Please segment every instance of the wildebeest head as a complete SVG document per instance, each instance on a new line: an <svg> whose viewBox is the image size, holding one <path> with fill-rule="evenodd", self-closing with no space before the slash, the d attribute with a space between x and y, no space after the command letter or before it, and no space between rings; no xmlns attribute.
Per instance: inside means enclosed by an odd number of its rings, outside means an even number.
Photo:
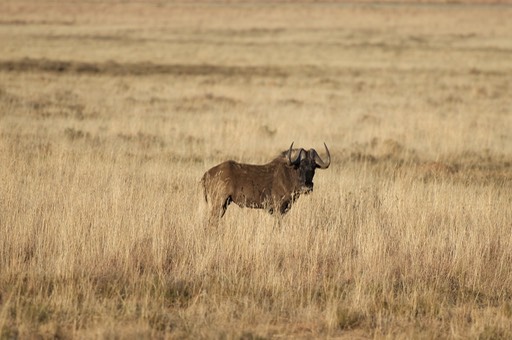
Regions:
<svg viewBox="0 0 512 340"><path fill-rule="evenodd" d="M314 148L307 151L302 148L295 150L296 154L294 159L292 160L293 142L286 154L289 165L293 165L298 171L299 176L298 180L302 185L301 193L310 193L313 189L313 179L316 168L325 169L329 167L331 160L329 151L325 143L324 144L327 155L327 159L324 163Z"/></svg>

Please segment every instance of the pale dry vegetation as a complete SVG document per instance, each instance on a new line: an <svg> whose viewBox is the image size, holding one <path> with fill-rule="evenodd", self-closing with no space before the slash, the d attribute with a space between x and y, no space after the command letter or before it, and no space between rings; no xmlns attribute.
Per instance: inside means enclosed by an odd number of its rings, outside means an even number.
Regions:
<svg viewBox="0 0 512 340"><path fill-rule="evenodd" d="M120 2L0 1L0 338L259 338L276 337L419 338L512 338L512 8L505 6L367 6L324 4L239 5ZM324 140L330 148L333 162L329 170L316 172L314 194L299 199L280 225L265 212L230 206L218 229L203 228L204 206L199 181L206 169L227 158L254 163L265 163L291 144L323 150Z"/></svg>

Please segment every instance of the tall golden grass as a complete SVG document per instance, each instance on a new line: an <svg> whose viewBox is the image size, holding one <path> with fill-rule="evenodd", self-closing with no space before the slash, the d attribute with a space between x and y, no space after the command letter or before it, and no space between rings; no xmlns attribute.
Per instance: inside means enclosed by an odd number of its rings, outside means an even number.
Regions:
<svg viewBox="0 0 512 340"><path fill-rule="evenodd" d="M0 3L0 338L265 338L269 337L423 338L512 338L512 116L510 95L512 27L510 7L366 6L326 4L242 5L4 1ZM325 140L334 159L330 169L316 172L314 193L300 198L280 224L264 211L229 207L218 228L204 228L205 206L199 181L206 169L228 158L250 163L265 163L291 144L321 150Z"/></svg>

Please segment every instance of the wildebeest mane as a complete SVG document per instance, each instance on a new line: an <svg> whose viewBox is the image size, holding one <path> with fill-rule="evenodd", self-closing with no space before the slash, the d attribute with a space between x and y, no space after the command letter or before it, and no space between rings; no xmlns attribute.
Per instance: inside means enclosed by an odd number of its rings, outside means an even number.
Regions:
<svg viewBox="0 0 512 340"><path fill-rule="evenodd" d="M297 157L298 153L302 150L305 150L302 148L293 148L291 151L291 158L294 159ZM280 152L276 158L283 158L287 160L288 158L288 154L289 150L285 150L281 152Z"/></svg>

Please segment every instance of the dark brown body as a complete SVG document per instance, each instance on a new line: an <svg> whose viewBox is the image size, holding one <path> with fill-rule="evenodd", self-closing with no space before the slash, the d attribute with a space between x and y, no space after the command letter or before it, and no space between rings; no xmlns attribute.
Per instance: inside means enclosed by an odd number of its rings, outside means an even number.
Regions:
<svg viewBox="0 0 512 340"><path fill-rule="evenodd" d="M316 167L326 169L330 163L330 155L326 146L326 150L329 158L328 163L323 162L313 148L308 151L301 149L292 150L293 142L291 148L269 163L262 165L243 164L231 160L222 163L212 168L205 173L202 179L206 201L210 204L210 219L215 219L223 216L229 204L233 202L240 206L267 210L272 214L276 212L283 215L291 208L291 204L302 194L311 192L313 188L313 178ZM294 160L290 159L293 150L297 154Z"/></svg>

